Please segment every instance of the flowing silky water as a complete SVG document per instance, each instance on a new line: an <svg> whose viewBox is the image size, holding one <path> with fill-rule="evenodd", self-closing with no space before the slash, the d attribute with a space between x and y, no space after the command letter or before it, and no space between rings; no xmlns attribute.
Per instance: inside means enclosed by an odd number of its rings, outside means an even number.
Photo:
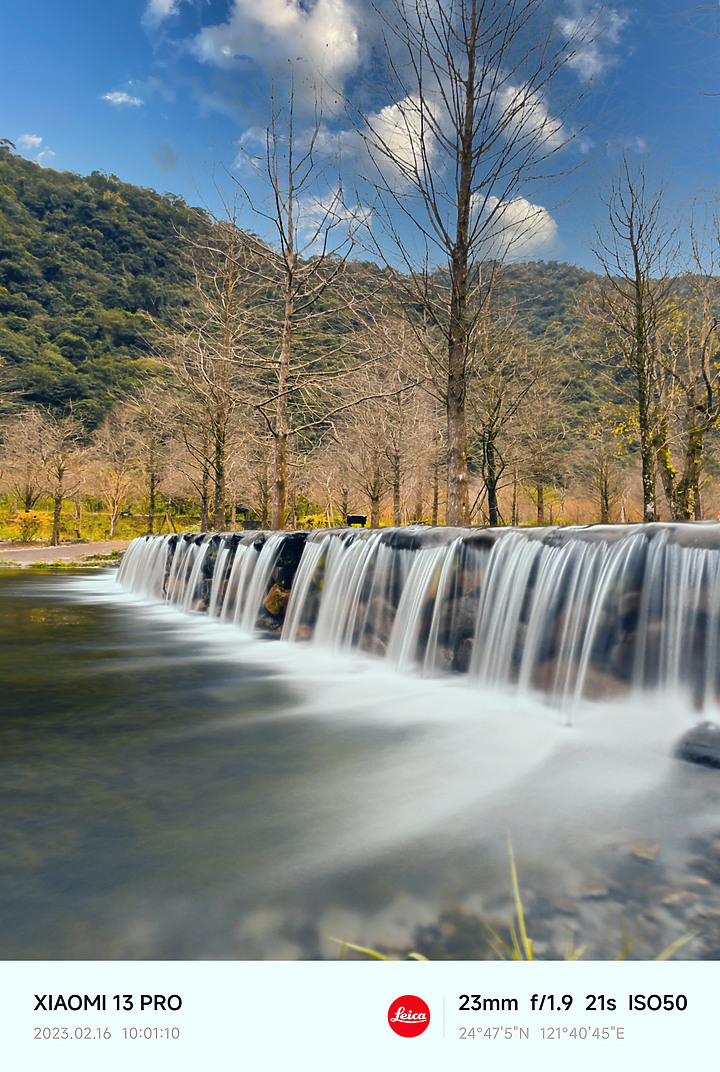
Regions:
<svg viewBox="0 0 720 1072"><path fill-rule="evenodd" d="M720 790L718 773L673 758L677 740L698 722L716 719L720 586L718 525L659 526L573 530L398 530L142 537L127 552L119 577L13 578L15 601L34 630L50 615L58 629L38 646L36 671L55 677L62 616L97 617L78 649L78 681L64 683L66 664L50 700L64 712L31 740L26 716L15 719L13 777L27 779L28 813L13 834L33 858L19 864L12 919L29 909L50 919L42 947L6 937L7 956L288 958L336 955L331 935L460 957L486 955L484 919L502 927L508 894L507 835L512 837L529 917L541 950L561 955L570 932L589 945L588 956L616 956L624 917L641 958L652 956L688 928L701 933L680 955L720 957ZM38 834L37 816L47 812L53 851ZM31 685L21 685L17 707L28 706ZM42 752L35 774L28 765L33 746Z"/></svg>
<svg viewBox="0 0 720 1072"><path fill-rule="evenodd" d="M119 579L137 592L160 593L179 606L237 622L247 633L258 627L292 643L307 641L332 650L356 649L382 657L404 670L415 666L427 675L466 674L471 686L513 687L522 695L539 691L568 709L584 696L612 699L653 689L690 694L696 707L716 706L720 679L720 539L717 525L650 525L541 530L435 530L418 528L283 534L173 536L139 539L130 546ZM281 597L282 612L270 610L271 589Z"/></svg>

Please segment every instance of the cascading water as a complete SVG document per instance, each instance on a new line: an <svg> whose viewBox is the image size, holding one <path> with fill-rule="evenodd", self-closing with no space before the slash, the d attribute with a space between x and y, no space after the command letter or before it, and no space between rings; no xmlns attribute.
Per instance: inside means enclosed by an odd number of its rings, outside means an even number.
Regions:
<svg viewBox="0 0 720 1072"><path fill-rule="evenodd" d="M328 936L342 933L361 945L433 952L437 935L447 930L449 955L483 957L473 937L505 916L508 885L507 836L511 835L531 935L562 956L569 919L593 957L615 957L623 918L641 956L652 958L683 934L699 933L682 956L720 959L720 778L696 764L718 765L720 729L697 709L717 708L720 634L720 525L702 523L574 529L402 529L153 536L134 541L121 566L122 593L109 573L72 578L6 577L1 653L10 707L0 817L12 832L21 795L26 802L22 831L32 850L21 867L12 849L9 888L0 904L8 950L36 950L33 936L15 938L18 918L46 919L51 955L289 958L338 955ZM68 885L73 897L59 947L55 892ZM38 733L36 696L51 709ZM27 686L22 687L22 650L29 652ZM80 947L77 919L91 921ZM16 646L17 622L27 638Z"/></svg>
<svg viewBox="0 0 720 1072"><path fill-rule="evenodd" d="M246 632L256 629L277 634L290 643L308 642L385 657L399 669L418 669L427 674L466 674L469 683L539 691L565 707L584 697L610 699L649 688L690 692L696 707L715 703L720 687L720 526L712 524L518 530L398 529L376 530L333 530L328 532L141 537L129 547L119 576L122 583L146 595L162 595L187 610L204 611L237 624Z"/></svg>

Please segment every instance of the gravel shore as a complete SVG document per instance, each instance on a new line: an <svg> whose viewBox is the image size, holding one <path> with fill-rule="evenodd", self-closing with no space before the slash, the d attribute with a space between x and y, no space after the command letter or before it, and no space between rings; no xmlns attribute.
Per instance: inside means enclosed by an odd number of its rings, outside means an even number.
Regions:
<svg viewBox="0 0 720 1072"><path fill-rule="evenodd" d="M108 556L114 551L123 551L129 546L130 540L102 540L83 543L62 544L56 547L39 545L4 543L0 544L0 565L17 565L24 566L74 562L81 564L96 555Z"/></svg>

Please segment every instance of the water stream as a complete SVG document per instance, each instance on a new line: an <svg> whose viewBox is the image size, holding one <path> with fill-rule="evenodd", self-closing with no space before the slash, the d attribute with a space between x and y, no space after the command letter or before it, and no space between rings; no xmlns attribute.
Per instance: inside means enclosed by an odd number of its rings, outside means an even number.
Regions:
<svg viewBox="0 0 720 1072"><path fill-rule="evenodd" d="M503 927L509 891L508 836L512 839L531 931L543 955L561 956L570 935L596 958L617 956L624 919L639 957L651 957L690 928L699 933L679 956L720 958L720 774L674 758L676 740L700 719L716 718L719 541L716 525L515 532L408 530L298 534L237 534L141 539L127 552L120 575L0 573L0 663L3 681L0 817L5 831L0 936L3 957L288 959L337 956L334 936L377 947L420 948L430 956L488 956L486 922Z"/></svg>

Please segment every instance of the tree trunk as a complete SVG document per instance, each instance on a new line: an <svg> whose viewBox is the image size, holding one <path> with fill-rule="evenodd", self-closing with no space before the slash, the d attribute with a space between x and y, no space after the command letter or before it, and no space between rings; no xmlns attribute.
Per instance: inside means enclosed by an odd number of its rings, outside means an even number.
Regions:
<svg viewBox="0 0 720 1072"><path fill-rule="evenodd" d="M512 506L511 523L514 527L518 525L518 469L516 464L513 468L513 483Z"/></svg>
<svg viewBox="0 0 720 1072"><path fill-rule="evenodd" d="M676 483L676 473L672 463L667 438L667 421L662 421L655 436L655 445L658 467L662 484L669 507L672 520L679 520L681 516L681 508L678 498ZM650 518L645 520L656 520L656 517Z"/></svg>
<svg viewBox="0 0 720 1072"><path fill-rule="evenodd" d="M209 502L209 475L207 465L203 464L201 488L200 509L200 531L205 532L208 528L209 514L208 510Z"/></svg>
<svg viewBox="0 0 720 1072"><path fill-rule="evenodd" d="M156 476L155 472L152 468L148 474L149 486L148 519L147 535L152 535L154 530L154 522L156 503Z"/></svg>
<svg viewBox="0 0 720 1072"><path fill-rule="evenodd" d="M224 531L226 527L225 500L225 418L224 414L218 414L218 425L215 430L214 441L214 465L213 526L214 531Z"/></svg>
<svg viewBox="0 0 720 1072"><path fill-rule="evenodd" d="M399 452L395 451L392 458L393 507L393 523L396 528L402 525L401 503L401 465Z"/></svg>
<svg viewBox="0 0 720 1072"><path fill-rule="evenodd" d="M544 494L544 485L542 481L536 483L536 493L537 499L536 503L537 507L537 524L542 527L545 523Z"/></svg>
<svg viewBox="0 0 720 1072"><path fill-rule="evenodd" d="M640 443L642 467L643 513L643 521L648 522L657 521L654 451L653 453L653 439L647 418L640 413Z"/></svg>
<svg viewBox="0 0 720 1072"><path fill-rule="evenodd" d="M432 509L431 522L432 526L438 526L439 496L439 465L436 459L433 468L433 490Z"/></svg>
<svg viewBox="0 0 720 1072"><path fill-rule="evenodd" d="M283 325L279 366L274 435L275 439L271 527L276 530L283 530L287 524L287 443L289 431L288 412L288 393L294 313L294 274L296 258L293 248L293 220L290 212L288 220L288 247L285 254L286 274ZM292 187L289 193L289 203L292 209Z"/></svg>
<svg viewBox="0 0 720 1072"><path fill-rule="evenodd" d="M678 479L673 466L667 441L667 432L666 421L661 425L657 440L657 454L659 468L666 497L671 513L672 520L686 521L699 519L700 512L699 491L699 475L703 454L705 428L696 421L694 407L690 404L686 420L685 458L682 476Z"/></svg>
<svg viewBox="0 0 720 1072"><path fill-rule="evenodd" d="M485 481L488 499L488 517L490 526L497 526L499 522L499 514L497 494L500 475L498 471L497 458L493 431L488 432L485 445Z"/></svg>
<svg viewBox="0 0 720 1072"><path fill-rule="evenodd" d="M64 497L61 491L53 497L54 506L53 513L53 524L50 545L54 547L59 545L60 541L60 524L62 505Z"/></svg>
<svg viewBox="0 0 720 1072"><path fill-rule="evenodd" d="M369 488L370 514L370 528L378 528L380 524L380 510L382 494L382 474L378 468L376 468Z"/></svg>
<svg viewBox="0 0 720 1072"><path fill-rule="evenodd" d="M469 236L473 194L472 187L475 168L476 104L475 100L477 15L477 4L473 1L469 15L469 38L467 44L467 77L463 84L465 99L464 116L458 133L457 158L458 175L456 233L450 260L450 292L447 407L448 452L446 525L467 525L469 510L466 415L465 410L468 368L468 280Z"/></svg>
<svg viewBox="0 0 720 1072"><path fill-rule="evenodd" d="M423 487L421 483L417 488L416 493L415 504L413 514L413 520L417 523L421 523L423 516Z"/></svg>
<svg viewBox="0 0 720 1072"><path fill-rule="evenodd" d="M637 245L633 244L632 248L635 270L635 321L635 370L638 393L638 415L642 471L643 505L644 522L651 522L657 520L655 477L655 465L651 419L651 405L650 390L651 376L650 361L651 357L647 335L647 326L645 313L646 287L639 261L639 253Z"/></svg>
<svg viewBox="0 0 720 1072"><path fill-rule="evenodd" d="M465 405L466 395L467 333L467 247L457 255L457 262L452 265L451 326L451 338L449 346L447 395L447 432L448 436L446 525L461 526L467 524L469 504L468 495L467 442Z"/></svg>
<svg viewBox="0 0 720 1072"><path fill-rule="evenodd" d="M285 529L287 524L287 434L275 434L274 447L271 528L275 530Z"/></svg>
<svg viewBox="0 0 720 1072"><path fill-rule="evenodd" d="M684 520L699 520L701 515L699 489L699 477L704 445L704 428L694 422L694 414L690 413L688 417L688 424L685 461L683 475L678 485L677 496L680 509L680 517Z"/></svg>
<svg viewBox="0 0 720 1072"><path fill-rule="evenodd" d="M600 476L600 523L605 524L609 523L610 517L610 501L609 478L607 472L603 470Z"/></svg>

